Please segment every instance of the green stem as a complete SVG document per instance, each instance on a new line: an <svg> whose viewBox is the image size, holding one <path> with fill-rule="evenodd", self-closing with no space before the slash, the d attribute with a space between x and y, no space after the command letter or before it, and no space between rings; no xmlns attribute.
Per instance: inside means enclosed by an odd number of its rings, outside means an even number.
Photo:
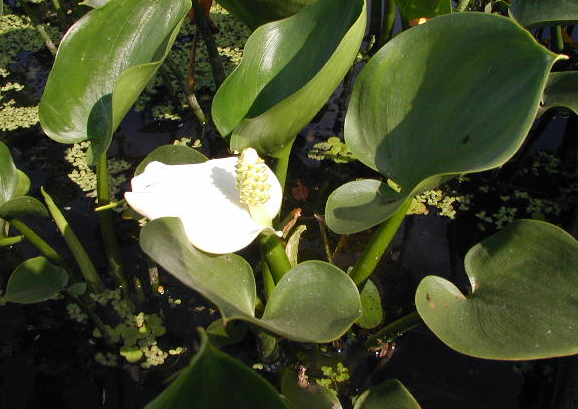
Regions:
<svg viewBox="0 0 578 409"><path fill-rule="evenodd" d="M376 333L367 340L364 345L365 348L377 347L381 344L392 341L423 322L417 311L413 312L404 316L389 324Z"/></svg>
<svg viewBox="0 0 578 409"><path fill-rule="evenodd" d="M0 238L0 247L10 246L14 245L18 243L24 239L24 235L19 235L21 236L16 236L6 237Z"/></svg>
<svg viewBox="0 0 578 409"><path fill-rule="evenodd" d="M104 290L104 286L91 260L80 241L71 228L63 215L52 199L42 187L41 192L47 205L47 207L58 229L64 238L69 248L77 262L91 292L100 292Z"/></svg>
<svg viewBox="0 0 578 409"><path fill-rule="evenodd" d="M264 289L266 300L268 300L275 287L275 282L271 273L268 263L264 254L262 252L261 257L261 271Z"/></svg>
<svg viewBox="0 0 578 409"><path fill-rule="evenodd" d="M330 248L329 241L326 228L326 223L324 217L315 213L314 216L317 221L319 225L322 241L322 242L326 257L328 263L333 264L333 253Z"/></svg>
<svg viewBox="0 0 578 409"><path fill-rule="evenodd" d="M396 8L394 0L386 0L386 5L385 12L383 21L380 29L379 36L377 39L373 48L373 52L376 52L378 50L390 40L392 36L396 15Z"/></svg>
<svg viewBox="0 0 578 409"><path fill-rule="evenodd" d="M195 15L195 20L197 25L201 32L206 45L210 64L212 68L216 88L218 89L224 81L226 77L225 71L210 27L203 9L197 0L192 0L192 5Z"/></svg>
<svg viewBox="0 0 578 409"><path fill-rule="evenodd" d="M564 43L562 33L562 27L560 26L555 26L555 35L556 39L555 46L555 50L556 52L561 53L564 49Z"/></svg>
<svg viewBox="0 0 578 409"><path fill-rule="evenodd" d="M205 115L197 100L193 90L190 86L189 83L178 68L168 56L165 61L169 69L177 81L181 83L187 97L187 99L196 117L202 125L206 125L207 120Z"/></svg>
<svg viewBox="0 0 578 409"><path fill-rule="evenodd" d="M284 191L288 169L291 151L294 140L292 141L280 149L274 156L277 160L275 167L275 174L282 188L282 191Z"/></svg>
<svg viewBox="0 0 578 409"><path fill-rule="evenodd" d="M62 10L59 0L52 0L52 3L58 17L59 21L60 28L64 31L66 31L67 25L67 23L65 15Z"/></svg>
<svg viewBox="0 0 578 409"><path fill-rule="evenodd" d="M46 242L37 234L32 230L24 223L17 219L11 219L8 223L17 230L40 251L42 255L56 264L62 267L70 273L72 270L68 265L64 259Z"/></svg>
<svg viewBox="0 0 578 409"><path fill-rule="evenodd" d="M365 248L360 258L356 263L351 271L350 276L361 291L365 282L373 272L390 243L395 234L403 221L413 199L409 197L403 205L387 220L380 225Z"/></svg>
<svg viewBox="0 0 578 409"><path fill-rule="evenodd" d="M47 33L37 14L33 8L28 6L24 1L19 1L20 5L30 19L32 23L43 39L46 46L55 57L57 53L57 48Z"/></svg>
<svg viewBox="0 0 578 409"><path fill-rule="evenodd" d="M127 202L125 201L127 200L123 199L117 202L113 202L103 206L102 206L97 207L93 210L97 212L101 211L115 208Z"/></svg>
<svg viewBox="0 0 578 409"><path fill-rule="evenodd" d="M119 248L114 228L113 212L110 210L106 210L98 212L101 232L108 261L111 274L117 285L121 290L125 299L129 299L128 286L128 282L123 269ZM107 155L105 151L98 159L96 168L97 180L97 202L99 206L104 206L110 204L110 193Z"/></svg>
<svg viewBox="0 0 578 409"><path fill-rule="evenodd" d="M261 235L260 242L261 253L265 258L272 277L275 284L279 282L282 277L291 269L291 266L280 238L275 235Z"/></svg>
<svg viewBox="0 0 578 409"><path fill-rule="evenodd" d="M469 5L471 1L472 0L460 0L458 8L460 12L466 11L465 10Z"/></svg>

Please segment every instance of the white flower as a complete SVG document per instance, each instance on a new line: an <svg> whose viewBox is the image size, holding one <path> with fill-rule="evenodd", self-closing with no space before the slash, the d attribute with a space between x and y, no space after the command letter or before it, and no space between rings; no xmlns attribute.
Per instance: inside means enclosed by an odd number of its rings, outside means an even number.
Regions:
<svg viewBox="0 0 578 409"><path fill-rule="evenodd" d="M131 182L132 192L125 192L125 198L131 207L139 213L152 220L163 217L177 217L181 219L189 241L196 247L206 252L220 254L238 251L251 243L261 233L276 234L270 223L280 210L282 195L282 189L275 175L258 156L255 150L250 148L243 151L241 156L210 160L201 164L178 165L168 165L158 162L149 163L143 173L133 178Z"/></svg>

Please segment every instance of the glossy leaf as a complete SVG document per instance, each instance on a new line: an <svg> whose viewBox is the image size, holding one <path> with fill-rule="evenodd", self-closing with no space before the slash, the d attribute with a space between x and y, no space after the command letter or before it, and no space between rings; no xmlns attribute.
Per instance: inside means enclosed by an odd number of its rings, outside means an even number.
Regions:
<svg viewBox="0 0 578 409"><path fill-rule="evenodd" d="M258 319L254 315L256 287L252 269L244 259L233 254L216 256L201 252L192 246L188 241L180 220L175 218L160 218L148 223L141 231L141 248L152 258L186 285L199 292L219 308L224 322L233 319L240 319L258 325L265 329L293 340L305 342L328 342L340 337L360 315L361 309L359 294L353 282L344 272L329 264L315 261L305 262L291 269L279 282L270 297L262 318Z"/></svg>
<svg viewBox="0 0 578 409"><path fill-rule="evenodd" d="M309 382L305 381L307 385L299 384L297 372L288 369L284 371L281 383L281 389L282 393L288 401L292 409L343 409L336 395L329 389L312 381Z"/></svg>
<svg viewBox="0 0 578 409"><path fill-rule="evenodd" d="M244 322L238 321L229 322L226 326L221 318L214 321L207 327L206 332L212 345L219 349L224 346L236 344L242 341L247 332L247 326Z"/></svg>
<svg viewBox="0 0 578 409"><path fill-rule="evenodd" d="M406 388L397 380L388 380L364 392L363 392L355 402L354 409L420 409L421 407Z"/></svg>
<svg viewBox="0 0 578 409"><path fill-rule="evenodd" d="M0 205L17 195L19 189L18 188L20 181L20 177L17 169L12 159L11 153L7 146L0 141Z"/></svg>
<svg viewBox="0 0 578 409"><path fill-rule="evenodd" d="M216 1L231 13L242 21L253 30L262 25L273 21L283 19L291 16L299 11L304 7L317 1L318 0L226 0Z"/></svg>
<svg viewBox="0 0 578 409"><path fill-rule="evenodd" d="M365 29L365 0L320 0L291 17L259 27L248 40L241 63L220 87L213 101L212 110L213 119L220 133L224 136L230 135L231 148L239 150L250 146L261 152L275 156L285 147L291 144L300 130L307 125L325 103L351 66L357 54Z"/></svg>
<svg viewBox="0 0 578 409"><path fill-rule="evenodd" d="M451 13L451 0L395 0L401 14L407 19L413 19L425 17L433 17Z"/></svg>
<svg viewBox="0 0 578 409"><path fill-rule="evenodd" d="M574 0L516 0L510 7L510 13L521 25L529 28L533 27L559 25L568 25L578 23L578 3Z"/></svg>
<svg viewBox="0 0 578 409"><path fill-rule="evenodd" d="M192 164L204 162L208 160L204 155L192 148L182 145L164 145L157 148L150 153L140 162L135 171L135 175L141 174L149 163L156 161L169 165Z"/></svg>
<svg viewBox="0 0 578 409"><path fill-rule="evenodd" d="M224 408L247 409L289 409L272 385L254 371L250 369L240 362L213 347L209 342L206 334L201 331L201 346L189 365L179 375L158 397L147 405L144 409L164 409L185 408L206 409Z"/></svg>
<svg viewBox="0 0 578 409"><path fill-rule="evenodd" d="M330 229L340 233L354 233L378 224L391 216L408 198L437 185L459 174L482 171L503 165L520 147L535 117L550 67L559 57L538 44L528 32L509 19L483 13L458 13L438 17L400 34L382 48L363 69L354 86L345 121L345 140L352 153L362 162L395 182L402 189L399 194L380 181L357 181L346 184L332 193L326 207L326 218Z"/></svg>
<svg viewBox="0 0 578 409"><path fill-rule="evenodd" d="M58 142L71 143L87 140L91 141L90 156L94 159L107 150L114 132L127 112L156 71L171 47L184 17L191 6L190 0L111 0L101 7L92 10L83 17L67 32L62 41L39 106L39 114L42 127L47 135Z"/></svg>
<svg viewBox="0 0 578 409"><path fill-rule="evenodd" d="M41 302L55 296L66 287L68 280L68 276L65 270L52 264L45 257L37 257L28 260L17 267L12 273L8 281L5 293L1 301L25 304L29 304Z"/></svg>
<svg viewBox="0 0 578 409"><path fill-rule="evenodd" d="M423 279L418 287L415 298L416 307L421 317L431 330L447 345L462 353L483 358L511 360L537 359L578 353L576 338L578 307L578 244L569 234L554 225L534 220L518 220L470 249L465 258L465 266L471 285L470 295L465 295L449 281L437 276L429 276Z"/></svg>
<svg viewBox="0 0 578 409"><path fill-rule="evenodd" d="M0 218L6 219L17 218L27 215L33 215L43 217L48 217L49 215L48 211L44 205L41 202L34 198L29 196L18 196L0 205Z"/></svg>
<svg viewBox="0 0 578 409"><path fill-rule="evenodd" d="M578 114L578 72L552 72L549 76L543 96L543 100L540 109L539 114L541 114L550 108L559 107L568 109L577 114Z"/></svg>
<svg viewBox="0 0 578 409"><path fill-rule="evenodd" d="M369 329L377 327L383 321L384 313L381 302L381 297L378 289L374 283L368 279L360 294L362 309L362 315L356 322L356 324L363 328Z"/></svg>

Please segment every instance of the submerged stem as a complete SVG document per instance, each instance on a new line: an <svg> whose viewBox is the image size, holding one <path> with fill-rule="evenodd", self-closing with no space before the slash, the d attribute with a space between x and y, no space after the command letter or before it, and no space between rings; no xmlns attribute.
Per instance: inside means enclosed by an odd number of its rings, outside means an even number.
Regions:
<svg viewBox="0 0 578 409"><path fill-rule="evenodd" d="M356 263L351 271L350 276L361 291L364 284L373 272L400 226L403 221L413 199L409 197L396 212L388 219L380 225L365 248L360 258Z"/></svg>
<svg viewBox="0 0 578 409"><path fill-rule="evenodd" d="M109 209L98 212L100 223L101 234L102 236L111 274L117 285L121 290L125 299L129 299L128 286L128 282L123 269L121 257L114 227L113 212ZM107 162L107 155L105 151L98 159L96 170L97 176L97 202L99 206L107 206L110 202L110 197L109 178Z"/></svg>
<svg viewBox="0 0 578 409"><path fill-rule="evenodd" d="M46 46L55 57L57 53L57 48L54 44L52 40L47 33L40 19L35 10L31 7L27 5L25 1L20 1L19 3L22 8L31 21L34 26L43 39Z"/></svg>

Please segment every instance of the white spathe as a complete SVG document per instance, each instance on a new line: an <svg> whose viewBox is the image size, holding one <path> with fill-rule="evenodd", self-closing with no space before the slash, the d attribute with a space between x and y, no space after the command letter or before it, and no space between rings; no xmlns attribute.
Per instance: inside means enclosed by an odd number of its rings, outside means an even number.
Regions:
<svg viewBox="0 0 578 409"><path fill-rule="evenodd" d="M237 157L210 160L201 164L167 165L160 162L150 162L142 173L131 180L132 192L125 192L125 199L134 210L151 220L163 217L177 217L181 219L189 241L197 248L206 252L217 254L235 252L247 246L264 230L275 233L273 229L258 223L252 219L248 207L240 202L240 193L236 183L236 171ZM282 198L282 189L274 173L267 167L267 182L270 186L269 200L263 205L272 220L280 210Z"/></svg>

